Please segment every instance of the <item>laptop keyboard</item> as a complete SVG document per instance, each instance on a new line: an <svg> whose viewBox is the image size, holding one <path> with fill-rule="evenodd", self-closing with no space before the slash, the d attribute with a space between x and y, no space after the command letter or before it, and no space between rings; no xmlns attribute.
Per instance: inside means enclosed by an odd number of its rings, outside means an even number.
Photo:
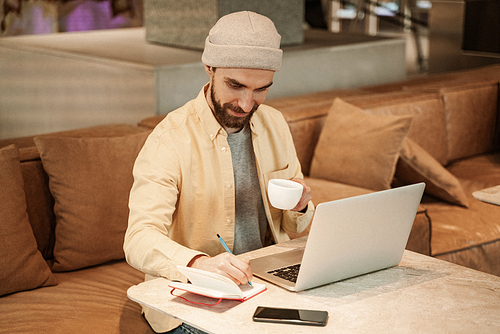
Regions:
<svg viewBox="0 0 500 334"><path fill-rule="evenodd" d="M281 278L287 280L291 282L296 283L297 278L300 267L300 264L297 264L289 266L272 270L268 272L268 273Z"/></svg>

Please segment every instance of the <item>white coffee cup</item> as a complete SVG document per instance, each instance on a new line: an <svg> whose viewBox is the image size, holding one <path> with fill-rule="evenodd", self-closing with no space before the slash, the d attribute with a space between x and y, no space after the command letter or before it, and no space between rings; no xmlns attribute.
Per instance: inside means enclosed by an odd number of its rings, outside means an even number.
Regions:
<svg viewBox="0 0 500 334"><path fill-rule="evenodd" d="M298 203L302 195L303 187L300 183L289 180L283 179L271 179L268 183L268 195L272 206L279 209L285 210L289 210L294 208Z"/></svg>

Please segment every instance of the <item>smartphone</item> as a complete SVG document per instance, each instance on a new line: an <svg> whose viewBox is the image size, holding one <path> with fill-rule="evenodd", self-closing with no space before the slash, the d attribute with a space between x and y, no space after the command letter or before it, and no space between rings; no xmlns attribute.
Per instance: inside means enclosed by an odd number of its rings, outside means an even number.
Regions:
<svg viewBox="0 0 500 334"><path fill-rule="evenodd" d="M328 311L308 310L296 309L278 308L266 307L258 306L253 316L253 320L259 322L265 322L282 323L302 325L321 326L326 326L328 315Z"/></svg>

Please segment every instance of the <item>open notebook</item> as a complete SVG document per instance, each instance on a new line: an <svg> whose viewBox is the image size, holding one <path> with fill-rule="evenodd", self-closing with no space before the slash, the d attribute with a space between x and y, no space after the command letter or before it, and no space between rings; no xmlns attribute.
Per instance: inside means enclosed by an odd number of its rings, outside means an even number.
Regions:
<svg viewBox="0 0 500 334"><path fill-rule="evenodd" d="M228 299L241 301L245 301L266 290L266 285L254 282L252 285L247 284L243 285L238 285L228 278L224 276L214 273L194 268L181 266L177 266L178 270L187 277L190 283L174 282L170 283L169 287L173 288L172 293L176 289L217 299L219 299L219 303L223 299ZM185 298L182 299L191 302Z"/></svg>

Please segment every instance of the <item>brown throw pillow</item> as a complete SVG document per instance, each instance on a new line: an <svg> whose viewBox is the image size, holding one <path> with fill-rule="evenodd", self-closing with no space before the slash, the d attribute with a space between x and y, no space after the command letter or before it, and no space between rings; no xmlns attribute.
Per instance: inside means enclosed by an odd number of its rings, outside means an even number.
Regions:
<svg viewBox="0 0 500 334"><path fill-rule="evenodd" d="M35 137L34 140L40 152L43 165L49 177L49 187L55 201L54 208L56 219L53 271L68 271L124 258L123 241L128 219L128 199L133 180L132 171L135 160L149 133L145 132L124 137L96 138Z"/></svg>
<svg viewBox="0 0 500 334"><path fill-rule="evenodd" d="M401 146L407 135L413 116L376 115L368 113L359 108L336 97L327 116L317 144L311 166L310 177L325 179L378 191L390 188L393 178Z"/></svg>
<svg viewBox="0 0 500 334"><path fill-rule="evenodd" d="M424 149L412 140L407 138L401 149L400 157L396 169L395 176L399 182L407 184L422 182L426 182L426 187L425 192L431 195L451 203L466 207L468 206L468 200L458 180Z"/></svg>
<svg viewBox="0 0 500 334"><path fill-rule="evenodd" d="M33 289L37 287L55 285L56 280L38 249L35 237L28 219L25 194L18 149L13 145L0 149L0 267L0 296L20 291Z"/></svg>

